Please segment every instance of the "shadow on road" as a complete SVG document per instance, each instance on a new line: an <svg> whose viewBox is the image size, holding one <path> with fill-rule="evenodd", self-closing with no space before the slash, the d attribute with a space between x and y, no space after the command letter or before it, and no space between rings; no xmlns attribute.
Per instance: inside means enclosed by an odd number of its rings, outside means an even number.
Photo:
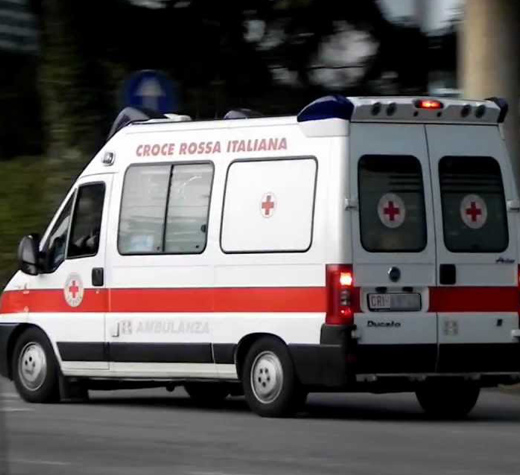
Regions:
<svg viewBox="0 0 520 475"><path fill-rule="evenodd" d="M380 421L399 422L422 422L426 421L437 422L424 414L413 396L393 395L382 396L351 394L311 395L303 410L296 415L297 419L312 420ZM96 393L88 404L95 406L111 406L147 408L151 410L158 409L180 409L188 411L208 411L214 413L235 414L249 413L253 416L244 398L240 397L229 398L219 404L211 406L202 406L191 400L188 396L154 397L107 396L103 393ZM520 422L520 398L514 397L512 404L505 405L500 401L507 397L511 401L511 396L491 392L484 395L466 421L472 423L505 422L516 423Z"/></svg>
<svg viewBox="0 0 520 475"><path fill-rule="evenodd" d="M88 405L116 406L127 407L153 408L163 409L167 408L174 409L180 409L201 411L201 409L211 411L234 412L241 413L250 411L244 398L229 398L220 403L209 406L201 406L188 397L143 397L139 396L135 397L104 397L102 393L98 393L95 397L90 399Z"/></svg>

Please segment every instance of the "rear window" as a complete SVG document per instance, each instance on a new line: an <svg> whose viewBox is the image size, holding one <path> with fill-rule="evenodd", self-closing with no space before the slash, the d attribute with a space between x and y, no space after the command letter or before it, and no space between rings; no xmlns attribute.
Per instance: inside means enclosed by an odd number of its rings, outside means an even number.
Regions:
<svg viewBox="0 0 520 475"><path fill-rule="evenodd" d="M444 233L444 239L447 249L453 252L485 253L502 252L508 247L509 239L503 184L499 163L492 157L460 157L448 156L442 158L439 163L439 171L442 202Z"/></svg>
<svg viewBox="0 0 520 475"><path fill-rule="evenodd" d="M425 249L427 242L427 237L422 170L418 159L412 156L369 155L361 157L359 164L360 227L362 245L368 252L418 252Z"/></svg>

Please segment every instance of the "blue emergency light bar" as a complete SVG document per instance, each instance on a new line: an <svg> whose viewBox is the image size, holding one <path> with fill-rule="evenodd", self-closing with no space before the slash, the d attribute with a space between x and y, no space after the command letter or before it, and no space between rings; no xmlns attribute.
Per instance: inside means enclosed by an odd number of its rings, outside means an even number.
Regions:
<svg viewBox="0 0 520 475"><path fill-rule="evenodd" d="M308 105L298 114L297 118L298 122L303 122L338 118L336 119L351 120L355 107L353 103L346 97L339 95L331 95L320 98Z"/></svg>
<svg viewBox="0 0 520 475"><path fill-rule="evenodd" d="M304 108L297 116L297 121L301 123L331 119L338 119L356 122L376 122L388 120L395 122L445 122L494 124L504 122L508 111L508 105L504 99L496 98L491 98L484 101L467 101L444 98L380 97L346 97L338 95L329 95L316 100Z"/></svg>

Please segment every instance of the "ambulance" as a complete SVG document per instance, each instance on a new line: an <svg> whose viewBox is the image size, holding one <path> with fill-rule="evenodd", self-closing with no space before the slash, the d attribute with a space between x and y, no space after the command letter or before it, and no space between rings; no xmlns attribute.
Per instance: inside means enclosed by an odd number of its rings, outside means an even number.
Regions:
<svg viewBox="0 0 520 475"><path fill-rule="evenodd" d="M326 96L306 106L297 116L272 118L254 117L246 111L235 111L219 121L192 121L187 118L126 108L115 121L109 139L75 182L43 236L29 235L19 243L19 270L3 291L0 306L0 373L13 381L22 399L39 404L88 395L88 390L182 386L197 402L216 403L230 395L244 395L253 412L275 418L300 411L309 392L414 392L425 413L438 417L463 417L476 405L481 388L520 382L519 269L518 233L520 204L502 130L508 104L499 99L477 101L427 98Z"/></svg>

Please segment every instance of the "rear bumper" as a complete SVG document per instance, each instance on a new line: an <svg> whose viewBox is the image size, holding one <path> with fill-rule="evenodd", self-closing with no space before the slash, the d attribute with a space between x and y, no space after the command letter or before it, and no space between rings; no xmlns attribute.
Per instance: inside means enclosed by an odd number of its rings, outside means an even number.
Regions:
<svg viewBox="0 0 520 475"><path fill-rule="evenodd" d="M492 343L486 344L404 345L362 345L350 336L354 327L323 325L319 345L289 345L298 378L302 384L311 388L340 389L359 385L360 380L371 381L364 376L371 375L388 380L419 381L425 377L458 377L477 378L483 375L490 384L508 383L520 378L520 342L498 344Z"/></svg>
<svg viewBox="0 0 520 475"><path fill-rule="evenodd" d="M458 373L463 372L476 373L484 373L499 372L503 373L512 372L520 372L520 342L496 344L492 343L482 344L448 344L440 345L437 371L440 373Z"/></svg>
<svg viewBox="0 0 520 475"><path fill-rule="evenodd" d="M298 379L303 385L313 388L342 388L355 381L355 374L351 371L349 351L355 343L351 336L353 327L347 326L329 325L323 324L321 330L319 345L301 345L293 344L288 346L294 363Z"/></svg>
<svg viewBox="0 0 520 475"><path fill-rule="evenodd" d="M0 376L9 377L9 367L8 354L10 337L15 330L19 324L0 324Z"/></svg>

